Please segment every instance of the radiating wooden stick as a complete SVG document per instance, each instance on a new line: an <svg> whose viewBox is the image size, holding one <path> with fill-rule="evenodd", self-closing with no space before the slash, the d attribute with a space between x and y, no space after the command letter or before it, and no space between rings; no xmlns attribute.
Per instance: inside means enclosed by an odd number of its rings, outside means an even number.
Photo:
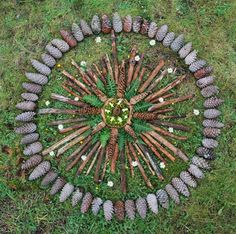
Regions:
<svg viewBox="0 0 236 234"><path fill-rule="evenodd" d="M149 93L148 92L145 92L141 93L135 96L130 99L130 104L133 105L134 105L143 100Z"/></svg>
<svg viewBox="0 0 236 234"><path fill-rule="evenodd" d="M117 95L119 98L123 98L124 96L125 91L126 87L126 80L125 65L125 60L122 60L122 62L120 68L120 73L118 81L117 94Z"/></svg>
<svg viewBox="0 0 236 234"><path fill-rule="evenodd" d="M89 115L94 114L94 115L102 113L100 108L90 107L84 107L86 108L81 108L76 110L68 109L61 109L51 108L47 108L39 109L38 114L70 114Z"/></svg>
<svg viewBox="0 0 236 234"><path fill-rule="evenodd" d="M104 165L100 179L100 181L103 181L106 171L107 166L109 162L109 159L108 150L106 147L106 153Z"/></svg>
<svg viewBox="0 0 236 234"><path fill-rule="evenodd" d="M65 103L75 106L81 107L85 107L89 105L83 102L77 101L76 101L62 95L57 95L59 94L52 93L51 96L52 99Z"/></svg>
<svg viewBox="0 0 236 234"><path fill-rule="evenodd" d="M152 137L153 137L168 148L177 156L186 162L188 161L188 157L179 149L176 147L171 143L163 137L161 136L157 133L153 131L149 132Z"/></svg>
<svg viewBox="0 0 236 234"><path fill-rule="evenodd" d="M157 110L153 113L158 114L171 112L175 109L171 108L167 108L165 109Z"/></svg>
<svg viewBox="0 0 236 234"><path fill-rule="evenodd" d="M96 152L96 149L97 151L100 145L100 142L97 142L93 147L86 157L86 158L82 163L78 169L77 171L77 175L80 175L82 172L84 168L88 162Z"/></svg>
<svg viewBox="0 0 236 234"><path fill-rule="evenodd" d="M150 164L152 167L159 180L163 180L164 178L160 169L156 162L154 161L147 149L144 145L140 144L138 144L138 146L141 150L142 152L146 157L150 163Z"/></svg>
<svg viewBox="0 0 236 234"><path fill-rule="evenodd" d="M80 129L67 136L54 144L48 148L42 151L42 155L44 156L51 152L52 151L56 149L62 145L68 142L81 134L90 128L91 127L87 126L85 127Z"/></svg>
<svg viewBox="0 0 236 234"><path fill-rule="evenodd" d="M142 63L144 59L144 54L142 53L140 57L140 60L139 60L134 72L132 80L133 80L137 79L139 72L141 68Z"/></svg>
<svg viewBox="0 0 236 234"><path fill-rule="evenodd" d="M68 86L83 96L86 95L88 94L77 85L71 81L70 80L66 80L65 83L66 86Z"/></svg>
<svg viewBox="0 0 236 234"><path fill-rule="evenodd" d="M129 124L126 124L124 128L125 130L129 135L135 139L137 139L137 137L134 130L133 129Z"/></svg>
<svg viewBox="0 0 236 234"><path fill-rule="evenodd" d="M188 127L183 125L171 123L170 122L166 122L158 120L151 121L153 122L151 123L155 124L167 127L171 127L177 130L183 131L185 132L189 132L192 130Z"/></svg>
<svg viewBox="0 0 236 234"><path fill-rule="evenodd" d="M102 121L103 122L98 123L93 129L92 134L91 132L92 135L102 130L106 125L106 123Z"/></svg>
<svg viewBox="0 0 236 234"><path fill-rule="evenodd" d="M159 103L160 102L160 98L163 98L163 100L166 100L167 98L175 96L175 93L170 93L168 94L167 94L161 97L158 97L150 101L152 103Z"/></svg>
<svg viewBox="0 0 236 234"><path fill-rule="evenodd" d="M135 56L137 51L137 46L135 45L132 49L130 54L129 65L128 74L127 83L127 87L131 84L134 70L135 62L136 64L135 60Z"/></svg>
<svg viewBox="0 0 236 234"><path fill-rule="evenodd" d="M121 191L124 193L128 192L127 191L126 176L125 161L125 157L124 150L121 150L120 155L120 161L121 165L120 167L121 183Z"/></svg>
<svg viewBox="0 0 236 234"><path fill-rule="evenodd" d="M68 124L72 123L81 122L86 120L86 118L77 118L73 119L67 119L52 121L47 125L52 126L53 126L61 124Z"/></svg>
<svg viewBox="0 0 236 234"><path fill-rule="evenodd" d="M145 73L147 69L148 68L143 67L138 78L139 81L142 81Z"/></svg>
<svg viewBox="0 0 236 234"><path fill-rule="evenodd" d="M114 77L117 84L118 84L119 70L119 66L117 52L116 43L116 39L115 35L114 30L111 31L112 47L112 55L114 66Z"/></svg>
<svg viewBox="0 0 236 234"><path fill-rule="evenodd" d="M103 56L101 60L100 60L102 68L102 73L104 78L106 78L108 73L105 60L105 56Z"/></svg>
<svg viewBox="0 0 236 234"><path fill-rule="evenodd" d="M143 133L143 135L141 135L141 137L144 141L146 144L150 146L152 143L153 147L154 147L164 154L164 155L172 161L175 161L175 158L160 144L149 134L147 133Z"/></svg>
<svg viewBox="0 0 236 234"><path fill-rule="evenodd" d="M130 169L131 177L134 177L134 170L132 162L132 158L130 154L130 149L129 151L128 143L126 143L125 146L125 152L128 159Z"/></svg>
<svg viewBox="0 0 236 234"><path fill-rule="evenodd" d="M70 131L81 128L82 127L86 126L86 124L82 122L82 123L77 124L66 128L61 129L58 131L62 134L64 134Z"/></svg>
<svg viewBox="0 0 236 234"><path fill-rule="evenodd" d="M86 92L86 93L91 94L91 93L83 83L78 80L66 71L64 69L62 73L71 80L75 83Z"/></svg>
<svg viewBox="0 0 236 234"><path fill-rule="evenodd" d="M176 139L181 140L185 140L188 138L185 136L178 136L163 129L153 125L151 125L154 130L162 134L162 135L170 137Z"/></svg>
<svg viewBox="0 0 236 234"><path fill-rule="evenodd" d="M114 147L114 152L111 159L111 173L114 174L116 169L116 163L118 158L119 152L118 143L116 143Z"/></svg>
<svg viewBox="0 0 236 234"><path fill-rule="evenodd" d="M94 175L94 181L95 183L99 183L99 174L101 166L105 151L105 149L106 148L102 147L100 153L98 157L97 163Z"/></svg>
<svg viewBox="0 0 236 234"><path fill-rule="evenodd" d="M146 98L146 99L144 100L149 101L157 97L160 97L161 96L179 84L186 78L186 75L182 75L184 76L181 76L176 79L165 87L157 91L151 95Z"/></svg>
<svg viewBox="0 0 236 234"><path fill-rule="evenodd" d="M154 111L162 107L173 104L187 100L191 99L195 96L192 94L190 95L183 96L176 98L172 99L156 104L151 106L148 110L149 111Z"/></svg>
<svg viewBox="0 0 236 234"><path fill-rule="evenodd" d="M114 76L113 71L110 60L108 54L106 54L104 58L104 61L106 65L108 71L111 78L112 79L114 80Z"/></svg>
<svg viewBox="0 0 236 234"><path fill-rule="evenodd" d="M145 156L141 150L138 146L137 144L134 144L135 147L138 152L146 164L152 175L155 175L155 173L150 164L150 162Z"/></svg>
<svg viewBox="0 0 236 234"><path fill-rule="evenodd" d="M114 151L114 147L117 141L118 135L118 129L116 128L111 128L110 140L107 146L107 152L110 160L112 158Z"/></svg>
<svg viewBox="0 0 236 234"><path fill-rule="evenodd" d="M148 145L156 157L159 158L162 162L166 163L166 161L160 154L155 147L154 144L153 144L146 139L142 134L141 136L142 140Z"/></svg>
<svg viewBox="0 0 236 234"><path fill-rule="evenodd" d="M104 84L106 84L106 80L99 68L97 64L93 63L93 65L95 69L96 70L98 75L100 79L103 83Z"/></svg>
<svg viewBox="0 0 236 234"><path fill-rule="evenodd" d="M131 143L129 143L129 147L131 154L134 158L135 162L136 161L141 174L147 186L148 187L152 189L153 189L153 187L145 172L145 171L142 166L139 160L134 148Z"/></svg>
<svg viewBox="0 0 236 234"><path fill-rule="evenodd" d="M94 157L86 173L86 176L89 174L94 165L96 160L97 160L99 153L100 155L101 148L102 147L100 147L97 152L96 152Z"/></svg>
<svg viewBox="0 0 236 234"><path fill-rule="evenodd" d="M66 86L64 85L62 85L62 88L67 91L67 92L75 97L77 97L79 99L83 98L82 97L76 93L74 92Z"/></svg>
<svg viewBox="0 0 236 234"><path fill-rule="evenodd" d="M146 81L141 85L138 91L140 93L144 92L144 91L150 84L159 72L164 65L164 60L161 59L159 63L156 67L151 73L148 77Z"/></svg>
<svg viewBox="0 0 236 234"><path fill-rule="evenodd" d="M92 84L96 84L98 82L98 78L94 72L93 72L91 68L88 68L86 74L91 78L92 82Z"/></svg>

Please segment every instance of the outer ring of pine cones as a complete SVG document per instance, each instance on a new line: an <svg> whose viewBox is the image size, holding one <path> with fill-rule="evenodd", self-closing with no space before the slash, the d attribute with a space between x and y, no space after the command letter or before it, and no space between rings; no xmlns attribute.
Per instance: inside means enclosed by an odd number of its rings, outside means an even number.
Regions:
<svg viewBox="0 0 236 234"><path fill-rule="evenodd" d="M77 45L80 41L76 42L76 38L69 31L68 35L61 35L67 42L61 40L59 44L54 44L50 42L47 47L48 53L57 60L61 58L61 54L65 53ZM207 159L211 159L215 157L208 157L209 152L213 154L211 147L206 144L204 147L200 146L196 151L200 160L196 158L191 162L194 167L192 166L188 169L191 175L195 179L199 179L199 174L201 173L201 169L205 169L208 168L207 163ZM195 53L192 58L188 58L192 61L192 63L188 63L190 71L194 74L195 78L198 79L203 78L209 76L212 72L212 67L206 65L206 61L197 59ZM23 83L23 87L28 94L22 94L22 98L26 101L29 100L33 102L36 102L38 98L37 96L42 92L42 86L46 84L38 84L31 82L33 83ZM40 168L40 165L44 165L42 159L39 154L33 158L28 159L24 165L27 165L27 168L33 170L39 167L40 171L39 176L45 175L50 168L50 164L47 164L48 167L45 170L45 167ZM17 127L15 131L20 134L32 134L37 132L37 129L32 121L27 123ZM218 87L211 84L210 85L201 89L203 97L207 98L212 97L218 94ZM51 63L52 67L48 67L44 64L40 62L36 61L33 66L37 71L43 75L48 76L54 64ZM172 193L169 197L177 195L176 189L182 192L181 184L173 184L177 187L175 188L171 185L167 188L172 188L167 191L168 194ZM224 125L217 121L217 118L215 118L211 121L205 121L205 123L210 125L204 127L210 127L219 126L220 129ZM156 38L155 36L156 41L161 43L164 39L168 31L163 33L162 32L161 37ZM153 38L153 34L156 34L157 28L150 27L149 30L155 30L155 32L148 32L148 35L152 35L150 38ZM58 191L62 189L66 183L62 177L60 187L57 187ZM191 51L195 50L191 49L188 54L184 54L183 59L189 55L191 57ZM176 54L179 50L187 44L180 42L183 44L181 48L175 49ZM129 28L132 28L132 20L130 20L129 24L131 24ZM110 210L112 217L113 211L113 206ZM151 25L156 24L150 21ZM162 28L160 24L159 29ZM132 114L131 112L130 117L131 119ZM130 30L124 32L130 32ZM157 40L159 38L163 40ZM122 32L124 29L122 27ZM83 37L81 41L84 39ZM58 182L59 176L57 180ZM132 208L133 210L136 208Z"/></svg>

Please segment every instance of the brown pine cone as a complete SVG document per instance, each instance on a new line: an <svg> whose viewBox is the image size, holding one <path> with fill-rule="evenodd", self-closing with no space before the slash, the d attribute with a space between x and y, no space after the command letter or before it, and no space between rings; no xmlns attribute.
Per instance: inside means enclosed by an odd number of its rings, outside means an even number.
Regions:
<svg viewBox="0 0 236 234"><path fill-rule="evenodd" d="M135 218L135 202L132 200L126 200L125 203L125 210L128 218L132 220Z"/></svg>
<svg viewBox="0 0 236 234"><path fill-rule="evenodd" d="M215 138L220 135L221 130L217 128L213 128L207 127L209 128L204 128L203 133L204 136L210 138Z"/></svg>
<svg viewBox="0 0 236 234"><path fill-rule="evenodd" d="M198 79L208 76L213 72L213 68L209 66L207 67L205 67L195 72L194 75L195 78Z"/></svg>
<svg viewBox="0 0 236 234"><path fill-rule="evenodd" d="M23 88L29 92L36 94L38 94L42 92L42 86L37 84L25 82L23 82L22 85Z"/></svg>
<svg viewBox="0 0 236 234"><path fill-rule="evenodd" d="M138 17L134 18L133 23L133 27L132 25L133 31L134 33L138 33L140 31L142 22L142 17L140 16L136 16Z"/></svg>
<svg viewBox="0 0 236 234"><path fill-rule="evenodd" d="M89 192L87 192L84 196L82 200L81 209L81 213L86 213L90 207L92 203L93 199L93 197L91 193Z"/></svg>
<svg viewBox="0 0 236 234"><path fill-rule="evenodd" d="M67 42L70 47L75 47L77 45L77 41L76 40L72 34L71 32L64 30L60 30L60 33L63 39Z"/></svg>
<svg viewBox="0 0 236 234"><path fill-rule="evenodd" d="M124 32L131 32L132 28L132 17L129 15L127 15L124 19L123 24L123 28Z"/></svg>
<svg viewBox="0 0 236 234"><path fill-rule="evenodd" d="M116 201L114 205L114 209L116 218L120 221L122 221L124 218L125 213L125 209L124 202L122 201Z"/></svg>
<svg viewBox="0 0 236 234"><path fill-rule="evenodd" d="M146 120L154 120L156 119L158 114L153 113L139 112L135 112L133 115L134 119L135 118Z"/></svg>
<svg viewBox="0 0 236 234"><path fill-rule="evenodd" d="M108 16L107 15L103 15L102 18L102 32L106 34L110 33L112 28L111 22Z"/></svg>
<svg viewBox="0 0 236 234"><path fill-rule="evenodd" d="M141 26L140 33L143 35L147 34L149 29L149 25L150 25L148 20L144 19L142 25Z"/></svg>

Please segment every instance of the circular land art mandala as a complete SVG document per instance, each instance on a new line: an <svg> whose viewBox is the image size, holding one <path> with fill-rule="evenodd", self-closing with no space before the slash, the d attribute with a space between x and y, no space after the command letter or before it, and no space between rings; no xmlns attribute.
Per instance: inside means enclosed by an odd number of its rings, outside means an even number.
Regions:
<svg viewBox="0 0 236 234"><path fill-rule="evenodd" d="M144 219L149 208L155 215L158 211L158 207L168 209L170 199L176 204L180 204L180 195L187 197L191 194L189 188L197 186L197 181L204 177L203 171L210 168L208 160L214 159L214 149L218 144L215 138L219 135L223 124L216 119L221 113L216 109L223 101L217 97L219 87L213 86L214 78L211 74L213 69L203 59L198 59L196 51L192 49L192 42L185 43L183 35L176 36L174 32L168 32L168 25L157 26L156 22L150 22L138 16L134 18L127 16L122 20L118 13L114 13L111 21L107 15L93 17L90 25L81 19L79 26L73 22L72 31L60 30L63 39L53 39L46 47L46 53L41 56L42 62L32 59L31 63L37 73L26 72L26 77L31 81L23 83L23 88L27 91L21 94L24 101L17 104L17 108L24 112L15 117L17 121L24 122L15 131L23 136L21 144L26 145L23 154L30 157L21 165L22 170L31 170L29 176L30 181L43 177L41 187L49 187L51 196L59 193L60 203L70 198L74 207L80 203L80 209L82 213L88 212L90 208L95 216L102 211L106 220L111 220L114 216L119 220L123 220L125 216L133 220L137 214ZM56 108L39 108L36 113L37 102L42 91L42 87L47 84L52 69L63 55L87 37L100 33L111 34L111 56L107 54L102 56L89 67L83 62L79 63L72 59L70 71L61 69L63 78L62 92L52 93L51 97L55 102ZM178 69L167 68L165 59L161 59L151 66L144 66L144 54L139 54L137 46L133 45L128 59L120 58L118 46L117 34L123 31L127 33L132 32L143 34L151 38L150 45L154 47L157 42L162 42L163 47L169 47L189 66L188 70L184 68ZM187 94L176 95L178 90L192 76L197 80L196 84L201 90L201 95L205 98L204 105L203 136L202 145L196 149L196 156L188 157L180 147L188 143L187 139L190 128L185 121L189 116L176 114L177 109L182 106L186 110L188 104L194 96L189 89ZM51 135L46 145L43 130L40 137L44 139L43 146L40 141L35 122L36 114L38 122L46 116L50 116L50 122L44 122L44 126L57 126L59 134ZM120 189L123 199L116 200L112 197L100 197L88 189L104 183L112 188L115 183L114 191ZM168 179L162 189L158 184L166 181L164 168L172 164L175 160L184 167L180 175ZM140 185L147 186L150 193L142 197L133 190L130 197L128 191L132 189L132 179L137 174ZM89 181L90 186L83 186L83 181ZM193 114L198 115L199 111L195 109ZM102 40L97 36L96 41ZM91 180L86 179L90 175ZM172 78L168 79L171 74Z"/></svg>

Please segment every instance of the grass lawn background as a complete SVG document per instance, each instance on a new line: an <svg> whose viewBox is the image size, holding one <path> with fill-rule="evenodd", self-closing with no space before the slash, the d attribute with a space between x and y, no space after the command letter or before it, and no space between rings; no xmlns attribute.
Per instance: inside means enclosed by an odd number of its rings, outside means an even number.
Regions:
<svg viewBox="0 0 236 234"><path fill-rule="evenodd" d="M236 233L235 221L236 217L236 182L235 178L236 168L235 161L236 137L235 115L236 99L236 65L236 32L235 17L236 3L232 1L175 0L159 1L152 0L128 1L89 0L79 1L71 0L49 1L15 1L1 1L0 8L0 119L1 144L0 161L0 233L134 233ZM111 15L113 11L118 11L122 17L128 14L137 15L156 21L160 25L166 22L172 31L186 34L186 39L193 42L194 48L198 50L199 57L206 59L215 68L216 84L221 88L220 96L226 101L221 108L222 114L222 121L226 124L219 139L220 144L217 150L218 159L213 163L213 169L199 185L196 190L191 190L191 198L182 200L182 204L178 207L173 205L168 211L161 210L157 216L149 214L144 221L137 217L134 221L125 220L122 224L115 221L105 223L102 213L96 218L90 213L82 216L78 208L72 208L69 202L60 204L57 197L52 199L47 195L48 191L39 189L38 183L27 183L27 177L18 170L22 157L22 148L19 144L19 137L13 131L15 124L14 118L18 112L15 108L16 103L19 102L22 91L21 84L25 81L24 72L30 69L29 59L39 57L48 41L56 37L60 37L59 30L63 27L67 28L74 22L78 22L81 17L89 21L95 13L101 15L105 13ZM109 40L104 39L104 43L98 46L94 42L93 38L78 46L60 61L63 66L73 58L90 62L95 61L101 51L110 51ZM121 41L121 50L125 56L130 48L129 42L137 40L138 45L144 52L148 45L148 40L141 40L139 36L127 36L127 41ZM51 81L42 96L42 100L48 100L50 92L57 91L57 86L61 81L56 79ZM184 111L191 111L195 106L202 111L201 103L191 103ZM189 144L198 146L200 137L189 139ZM44 119L41 123L40 133L47 135L44 124ZM60 70L53 72L53 77L59 77ZM195 130L199 132L201 128L195 127ZM192 120L192 127L194 127L195 120ZM155 55L150 54L151 60ZM138 195L143 191L137 191ZM192 88L190 84L186 87Z"/></svg>

